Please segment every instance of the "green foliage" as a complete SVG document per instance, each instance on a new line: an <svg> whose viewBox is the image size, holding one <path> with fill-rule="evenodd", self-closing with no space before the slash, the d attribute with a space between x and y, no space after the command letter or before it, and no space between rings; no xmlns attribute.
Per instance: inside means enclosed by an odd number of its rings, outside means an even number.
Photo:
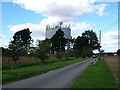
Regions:
<svg viewBox="0 0 120 90"><path fill-rule="evenodd" d="M51 45L49 40L47 39L46 39L42 41L38 41L38 43L37 47L35 51L35 56L41 60L43 63L45 59L46 60L48 57L51 49Z"/></svg>
<svg viewBox="0 0 120 90"><path fill-rule="evenodd" d="M86 57L91 55L91 51L92 51L90 47L89 42L87 37L82 37L78 36L75 41L74 44L74 48L73 46L74 53L76 57Z"/></svg>
<svg viewBox="0 0 120 90"><path fill-rule="evenodd" d="M73 55L73 56L77 58L80 57L81 52L79 50L75 49L74 48Z"/></svg>
<svg viewBox="0 0 120 90"><path fill-rule="evenodd" d="M12 41L11 41L8 48L9 51L7 52L9 57L13 57L12 58L14 61L15 63L19 58L19 57L24 55L24 53L25 55L24 50L21 46L21 42L17 41L18 42Z"/></svg>
<svg viewBox="0 0 120 90"><path fill-rule="evenodd" d="M82 37L78 36L75 41L74 48L75 49L79 49L85 47L89 47L89 45L88 38L84 37Z"/></svg>
<svg viewBox="0 0 120 90"><path fill-rule="evenodd" d="M56 50L56 54L58 58L59 60L61 56L59 55L61 55L64 50L65 52L65 46L67 42L67 41L64 36L64 32L60 29L59 28L57 32L56 30L56 32L52 38L50 39L52 46L52 52L54 53Z"/></svg>
<svg viewBox="0 0 120 90"><path fill-rule="evenodd" d="M81 73L81 74L77 79L70 87L71 88L118 88L118 86L117 82L114 78L112 73L110 69L107 65L105 61L102 59L98 61L100 62L99 63L98 65L94 65L93 63L88 66L86 70Z"/></svg>
<svg viewBox="0 0 120 90"><path fill-rule="evenodd" d="M64 54L66 58L67 61L71 55L72 57L71 53L72 55L72 52L68 50L64 51Z"/></svg>
<svg viewBox="0 0 120 90"><path fill-rule="evenodd" d="M57 62L57 60L51 60L44 63L42 62L36 62L28 63L24 63L16 64L16 69L21 68L27 67L30 66L40 65L53 63ZM2 70L11 70L11 66L9 65L8 66L4 66L3 65Z"/></svg>
<svg viewBox="0 0 120 90"><path fill-rule="evenodd" d="M43 65L43 63L38 65L31 66L19 68L11 70L8 70L2 71L2 78L3 82L2 80L3 84L4 84L19 80L34 76L35 75L41 74L46 72L52 70L63 67L68 65L82 61L88 59L88 58L84 59L79 59L67 60L53 61L48 61L48 63L44 63Z"/></svg>
<svg viewBox="0 0 120 90"><path fill-rule="evenodd" d="M84 47L83 49L82 47L81 53L81 57L85 58L86 57L90 57L92 54L92 49L89 47Z"/></svg>
<svg viewBox="0 0 120 90"><path fill-rule="evenodd" d="M31 45L33 41L30 35L31 33L29 29L29 28L22 30L15 33L13 37L15 43L16 42L20 42L22 49L23 47L26 52L27 54L29 51L30 45Z"/></svg>
<svg viewBox="0 0 120 90"><path fill-rule="evenodd" d="M12 58L14 62L13 63L13 68L16 68L14 66L16 61L19 60L20 55L21 56L23 56L28 54L27 50L27 46L28 48L32 40L30 35L31 33L28 28L23 30L22 30L15 33L13 37L13 40L11 41L10 42L7 50L2 49L4 50L4 54L7 54L7 56Z"/></svg>
<svg viewBox="0 0 120 90"><path fill-rule="evenodd" d="M88 57L92 55L92 51L96 49L99 49L100 45L99 47L99 44L96 33L91 30L92 31L89 30L87 31L85 31L84 34L83 32L81 37L79 36L74 40L74 44L73 48L74 52L74 56L79 57Z"/></svg>
<svg viewBox="0 0 120 90"><path fill-rule="evenodd" d="M99 49L100 46L98 40L97 36L95 32L92 31L94 30L87 30L89 31L84 31L86 32L82 33L82 37L87 37L88 38L90 47L94 50L97 49Z"/></svg>
<svg viewBox="0 0 120 90"><path fill-rule="evenodd" d="M23 56L27 54L28 52L27 51L27 47L29 47L30 43L31 45L32 39L30 35L31 33L29 29L28 28L23 30L22 30L15 33L13 37L13 40L11 41L10 42L8 49L6 53L7 53L9 57L12 57L14 61L17 61L19 58L19 56Z"/></svg>

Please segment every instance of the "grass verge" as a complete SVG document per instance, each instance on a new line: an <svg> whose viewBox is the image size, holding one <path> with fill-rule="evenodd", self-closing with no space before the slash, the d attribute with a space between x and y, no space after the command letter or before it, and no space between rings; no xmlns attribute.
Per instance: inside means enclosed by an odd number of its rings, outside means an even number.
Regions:
<svg viewBox="0 0 120 90"><path fill-rule="evenodd" d="M101 58L95 66L93 63L88 66L86 70L82 72L82 73L77 79L70 87L71 88L118 88L118 86L117 82L114 78L113 75L105 61L102 59Z"/></svg>
<svg viewBox="0 0 120 90"><path fill-rule="evenodd" d="M16 63L15 66L16 69L24 67L33 66L47 64L54 63L58 61L59 60L46 60L45 62L37 61L38 62L25 63ZM8 66L3 66L2 69L3 71L7 70L11 70L11 65L6 65ZM77 59L76 58L72 57L69 57L69 60ZM67 59L63 58L59 61L65 61Z"/></svg>
<svg viewBox="0 0 120 90"><path fill-rule="evenodd" d="M44 73L48 71L56 69L62 67L75 63L88 59L90 58L83 58L85 59L81 59L69 60L62 60L51 63L46 63L38 65L25 67L20 68L12 70L8 70L2 71L2 83L5 84L19 80L20 80L34 76L40 74Z"/></svg>

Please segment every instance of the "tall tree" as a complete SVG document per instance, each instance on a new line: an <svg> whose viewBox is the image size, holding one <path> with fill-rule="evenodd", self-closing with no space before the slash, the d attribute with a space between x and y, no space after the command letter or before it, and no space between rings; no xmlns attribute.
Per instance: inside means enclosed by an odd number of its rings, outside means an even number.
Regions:
<svg viewBox="0 0 120 90"><path fill-rule="evenodd" d="M89 55L90 54L90 50L88 38L86 37L82 37L78 36L75 41L74 44L74 45L73 49L76 57L80 57L80 56L84 57Z"/></svg>
<svg viewBox="0 0 120 90"><path fill-rule="evenodd" d="M13 60L13 67L14 69L14 65L17 60L19 60L19 58L20 56L27 55L27 53L26 49L32 40L30 34L31 33L28 28L23 30L22 30L15 33L13 37L13 40L11 40L9 45L8 48L8 56L12 58Z"/></svg>
<svg viewBox="0 0 120 90"><path fill-rule="evenodd" d="M75 41L74 48L75 49L80 49L84 47L88 47L89 45L88 38L84 37L82 37L78 36Z"/></svg>
<svg viewBox="0 0 120 90"><path fill-rule="evenodd" d="M89 31L84 31L86 32L82 33L82 37L87 37L89 41L90 46L92 49L93 50L99 49L99 43L98 38L95 32L92 31L94 30L87 30Z"/></svg>
<svg viewBox="0 0 120 90"><path fill-rule="evenodd" d="M59 28L57 32L56 30L56 32L52 38L50 39L52 46L52 52L55 52L56 50L56 54L58 58L59 60L61 56L60 56L63 51L65 50L65 46L67 42L67 41L64 36L64 32L60 29Z"/></svg>
<svg viewBox="0 0 120 90"><path fill-rule="evenodd" d="M28 27L27 29L26 29L16 32L14 36L13 35L14 42L20 42L21 43L21 47L24 47L25 50L28 54L30 46L33 41L30 35L31 33Z"/></svg>

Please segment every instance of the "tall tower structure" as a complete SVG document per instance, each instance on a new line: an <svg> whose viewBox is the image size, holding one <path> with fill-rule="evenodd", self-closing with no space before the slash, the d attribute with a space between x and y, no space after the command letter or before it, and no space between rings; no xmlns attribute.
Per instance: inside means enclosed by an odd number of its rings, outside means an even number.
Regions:
<svg viewBox="0 0 120 90"><path fill-rule="evenodd" d="M101 48L100 50L101 46L101 29L99 32L99 45L100 43L99 50L99 58L100 56Z"/></svg>
<svg viewBox="0 0 120 90"><path fill-rule="evenodd" d="M46 28L45 37L49 39L53 37L52 36L56 33L56 30L57 32L59 28L60 29L64 32L65 35L64 36L67 40L68 38L67 46L67 50L70 50L70 43L69 39L71 39L71 30L70 25L68 25L64 27L62 27L63 23L64 22L60 22L56 25L53 24L53 27L49 26L51 25L47 25Z"/></svg>

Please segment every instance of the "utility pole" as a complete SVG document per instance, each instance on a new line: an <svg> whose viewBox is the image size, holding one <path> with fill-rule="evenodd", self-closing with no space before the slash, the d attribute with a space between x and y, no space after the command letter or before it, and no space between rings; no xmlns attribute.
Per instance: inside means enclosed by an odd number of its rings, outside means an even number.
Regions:
<svg viewBox="0 0 120 90"><path fill-rule="evenodd" d="M101 49L100 51L101 45L101 31L100 29L99 36L99 57L100 59L100 55Z"/></svg>

